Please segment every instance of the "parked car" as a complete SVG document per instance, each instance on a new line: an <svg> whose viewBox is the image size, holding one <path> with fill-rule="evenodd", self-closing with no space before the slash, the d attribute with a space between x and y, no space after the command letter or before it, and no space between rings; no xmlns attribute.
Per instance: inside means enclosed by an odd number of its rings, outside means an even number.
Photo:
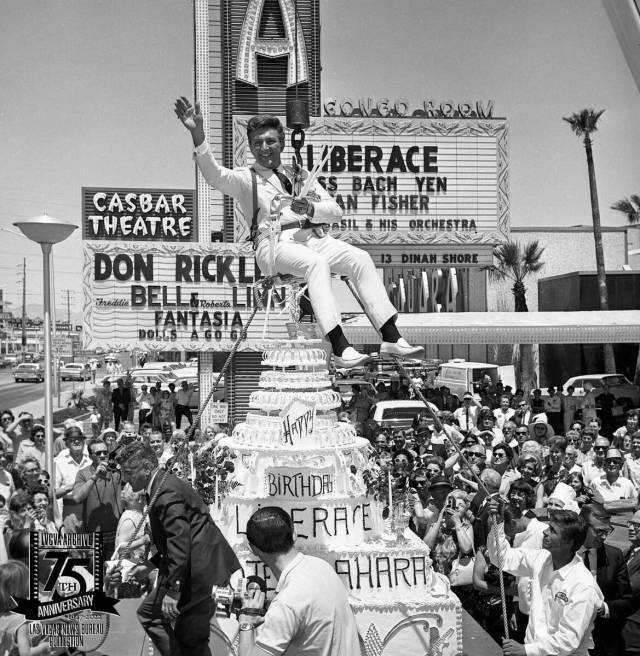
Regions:
<svg viewBox="0 0 640 656"><path fill-rule="evenodd" d="M391 400L387 401L379 401L371 406L368 417L364 424L363 429L364 437L371 439L376 432L380 429L387 429L390 431L410 428L413 424L414 420L425 407L423 401L413 400ZM429 402L429 406L434 413L438 412L437 406Z"/></svg>
<svg viewBox="0 0 640 656"><path fill-rule="evenodd" d="M91 378L91 373L89 368L84 363L67 363L59 369L59 373L61 380L87 380Z"/></svg>
<svg viewBox="0 0 640 656"><path fill-rule="evenodd" d="M4 365L2 366L11 367L15 367L20 361L20 359L15 355L7 355L3 357Z"/></svg>
<svg viewBox="0 0 640 656"><path fill-rule="evenodd" d="M172 362L154 361L146 362L142 368L144 369L148 369L164 371L171 371L181 369L185 367L185 363L179 362Z"/></svg>
<svg viewBox="0 0 640 656"><path fill-rule="evenodd" d="M350 403L353 395L352 386L357 384L363 389L367 388L371 391L372 398L375 393L375 389L371 382L360 378L350 378L348 379L336 380L335 383L346 406Z"/></svg>
<svg viewBox="0 0 640 656"><path fill-rule="evenodd" d="M40 382L44 382L44 373L43 369L39 364L33 363L23 363L16 366L13 372L15 381L16 383L25 381Z"/></svg>
<svg viewBox="0 0 640 656"><path fill-rule="evenodd" d="M589 381L593 386L593 390L597 401L597 397L603 390L603 385L607 385L611 394L616 398L616 404L625 410L640 406L640 388L629 381L624 375L618 374L589 374L570 378L563 384L563 392L566 393L569 386L573 386L575 389L574 395L580 397L585 396L584 383Z"/></svg>

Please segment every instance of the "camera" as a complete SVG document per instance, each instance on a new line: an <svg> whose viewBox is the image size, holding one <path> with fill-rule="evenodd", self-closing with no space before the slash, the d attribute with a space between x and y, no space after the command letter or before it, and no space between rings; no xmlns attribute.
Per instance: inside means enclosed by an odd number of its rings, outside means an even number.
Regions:
<svg viewBox="0 0 640 656"><path fill-rule="evenodd" d="M456 510L456 499L453 497L449 497L447 500L446 504L447 508L449 508L453 510Z"/></svg>
<svg viewBox="0 0 640 656"><path fill-rule="evenodd" d="M245 579L240 579L235 587L231 584L224 586L214 586L211 595L215 605L216 611L216 617L230 617L233 612L237 618L244 605L245 596L253 594L256 589L258 589L266 594L267 588L265 580L257 576L250 576ZM255 614L264 615L269 604L265 601L265 608L255 610Z"/></svg>

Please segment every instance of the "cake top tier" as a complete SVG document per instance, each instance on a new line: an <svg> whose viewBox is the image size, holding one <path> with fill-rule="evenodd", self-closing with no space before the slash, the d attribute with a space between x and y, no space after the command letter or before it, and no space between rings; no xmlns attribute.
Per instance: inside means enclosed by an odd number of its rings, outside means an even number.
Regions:
<svg viewBox="0 0 640 656"><path fill-rule="evenodd" d="M327 351L325 350L323 341L319 339L303 339L299 338L292 340L275 340L264 349L262 363L263 366L277 367L318 368L327 366Z"/></svg>

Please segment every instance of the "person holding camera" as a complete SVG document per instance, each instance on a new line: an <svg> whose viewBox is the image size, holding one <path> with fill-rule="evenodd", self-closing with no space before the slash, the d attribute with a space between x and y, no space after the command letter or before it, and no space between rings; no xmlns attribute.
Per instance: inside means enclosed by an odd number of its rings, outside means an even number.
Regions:
<svg viewBox="0 0 640 656"><path fill-rule="evenodd" d="M96 531L102 533L102 539L104 559L109 560L115 548L115 537L119 519L122 513L122 501L120 492L121 474L109 466L109 454L107 444L102 439L94 439L89 442L88 449L91 465L82 469L77 473L75 483L70 495L74 503L81 504L81 512L82 530L88 532Z"/></svg>
<svg viewBox="0 0 640 656"><path fill-rule="evenodd" d="M319 654L335 656L352 656L361 652L355 618L350 607L345 587L331 565L319 558L303 554L294 547L295 536L290 514L280 507L272 506L259 508L247 521L246 534L250 549L270 570L277 580L276 595L262 618L259 614L265 606L265 592L257 591L251 596L246 597L239 615L239 637L238 656L255 656L283 654ZM255 629L260 626L257 636Z"/></svg>
<svg viewBox="0 0 640 656"><path fill-rule="evenodd" d="M148 515L153 543L158 551L152 560L135 568L135 575L145 578L154 567L158 567L158 578L154 590L146 597L137 611L138 619L162 656L211 656L208 644L210 631L209 622L216 608L211 595L213 586L226 586L232 574L241 568L235 553L211 518L209 509L192 487L172 474L159 469L156 453L137 440L122 448L118 456L123 485L129 483L133 492L145 491L148 496Z"/></svg>

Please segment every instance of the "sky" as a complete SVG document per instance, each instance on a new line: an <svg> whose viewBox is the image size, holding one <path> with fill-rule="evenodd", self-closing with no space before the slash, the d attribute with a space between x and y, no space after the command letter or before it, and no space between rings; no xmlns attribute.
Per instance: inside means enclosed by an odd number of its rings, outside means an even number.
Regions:
<svg viewBox="0 0 640 656"><path fill-rule="evenodd" d="M426 100L495 100L495 115L508 118L511 223L518 226L590 224L591 218L584 148L561 118L588 106L605 110L594 139L594 155L603 225L625 225L626 218L609 208L614 201L640 191L640 96L600 0L320 0L322 81L322 98L407 98L414 107ZM20 312L22 260L27 259L27 304L42 303L42 271L40 247L11 232L14 221L44 213L80 224L81 186L194 188L194 173L188 138L172 113L173 98L191 91L193 49L191 0L0 0L0 271L0 287L13 312ZM73 313L82 305L82 245L80 231L53 250L58 317L66 315L67 289Z"/></svg>

